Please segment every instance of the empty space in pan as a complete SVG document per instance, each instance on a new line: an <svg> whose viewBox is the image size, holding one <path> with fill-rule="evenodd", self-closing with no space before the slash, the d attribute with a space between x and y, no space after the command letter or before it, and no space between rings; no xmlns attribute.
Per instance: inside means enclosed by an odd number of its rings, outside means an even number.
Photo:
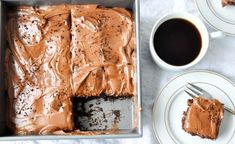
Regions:
<svg viewBox="0 0 235 144"><path fill-rule="evenodd" d="M116 129L129 130L133 128L133 122L132 124L134 110L132 102L133 104L132 98L128 97L114 97L103 96L96 98L98 97L83 98L81 97L73 98L73 111L74 117L75 127L81 130L82 131L88 131L107 130L114 130Z"/></svg>

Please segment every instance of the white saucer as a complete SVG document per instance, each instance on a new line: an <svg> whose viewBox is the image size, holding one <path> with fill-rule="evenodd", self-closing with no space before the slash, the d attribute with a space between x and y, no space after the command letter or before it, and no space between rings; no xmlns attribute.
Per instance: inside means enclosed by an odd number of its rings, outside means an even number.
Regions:
<svg viewBox="0 0 235 144"><path fill-rule="evenodd" d="M204 19L211 25L215 28L219 30L224 32L226 34L235 36L235 6L227 5L229 6L222 7L221 0L195 0L197 7L201 14Z"/></svg>
<svg viewBox="0 0 235 144"><path fill-rule="evenodd" d="M161 144L216 144L234 144L235 140L235 116L225 111L224 116L220 128L219 134L216 140L203 139L197 136L193 136L185 132L182 128L182 123L183 111L187 111L187 100L191 98L183 91L188 82L189 82L201 87L213 95L213 97L217 99L223 103L228 107L235 109L235 85L229 80L223 76L214 72L208 71L192 71L178 76L170 81L162 90L159 95L157 95L154 103L152 116L154 132L158 140Z"/></svg>

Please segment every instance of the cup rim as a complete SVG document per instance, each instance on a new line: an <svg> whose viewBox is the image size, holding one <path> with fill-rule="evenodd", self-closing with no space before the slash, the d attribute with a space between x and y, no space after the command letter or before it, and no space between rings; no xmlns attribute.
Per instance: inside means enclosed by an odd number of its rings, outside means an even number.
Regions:
<svg viewBox="0 0 235 144"><path fill-rule="evenodd" d="M149 45L151 55L153 59L161 68L169 70L174 70L174 71L186 69L193 66L199 62L203 58L206 53L209 46L209 34L207 29L204 23L197 17L189 13L185 12L172 12L174 13L169 13L163 16L155 22L155 23L151 31ZM160 25L166 21L171 19L175 19L176 18L184 19L190 22L197 28L199 32L201 37L202 45L199 53L195 59L189 63L188 63L184 65L176 66L177 65L172 65L166 62L159 57L154 48L154 36L156 31Z"/></svg>

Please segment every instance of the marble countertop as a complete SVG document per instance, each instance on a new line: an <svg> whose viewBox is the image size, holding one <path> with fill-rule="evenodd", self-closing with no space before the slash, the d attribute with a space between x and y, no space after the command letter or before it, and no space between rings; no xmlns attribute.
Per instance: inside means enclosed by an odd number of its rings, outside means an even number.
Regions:
<svg viewBox="0 0 235 144"><path fill-rule="evenodd" d="M154 100L161 89L170 79L184 72L197 69L209 70L214 71L220 73L224 75L230 79L235 82L235 37L226 36L218 39L214 39L210 41L210 45L208 51L205 56L198 64L191 68L184 71L175 72L167 71L160 69L153 61L149 52L149 39L151 30L155 22L162 16L170 12L177 11L185 11L193 14L201 18L195 4L193 0L166 0L162 1L158 0L140 0L140 20L141 32L140 36L141 40L141 58L142 90L143 128L143 134L142 138L124 139L100 139L80 140L72 141L64 140L54 141L56 140L48 141L42 141L12 142L19 144L27 143L29 144L34 143L38 144L43 143L52 144L56 143L57 144L75 144L79 143L81 144L85 143L94 144L116 144L120 143L135 144L159 144L155 136L152 128L151 115L152 108ZM207 25L210 32L215 31L214 29ZM9 142L0 142L3 143L11 143Z"/></svg>

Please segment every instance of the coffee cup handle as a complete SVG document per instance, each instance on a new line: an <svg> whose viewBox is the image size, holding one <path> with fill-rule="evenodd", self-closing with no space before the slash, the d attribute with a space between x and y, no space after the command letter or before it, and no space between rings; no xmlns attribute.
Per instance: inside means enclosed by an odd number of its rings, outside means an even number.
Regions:
<svg viewBox="0 0 235 144"><path fill-rule="evenodd" d="M214 31L216 32L211 32L209 35L211 39L217 38L225 36L225 34L221 31Z"/></svg>

